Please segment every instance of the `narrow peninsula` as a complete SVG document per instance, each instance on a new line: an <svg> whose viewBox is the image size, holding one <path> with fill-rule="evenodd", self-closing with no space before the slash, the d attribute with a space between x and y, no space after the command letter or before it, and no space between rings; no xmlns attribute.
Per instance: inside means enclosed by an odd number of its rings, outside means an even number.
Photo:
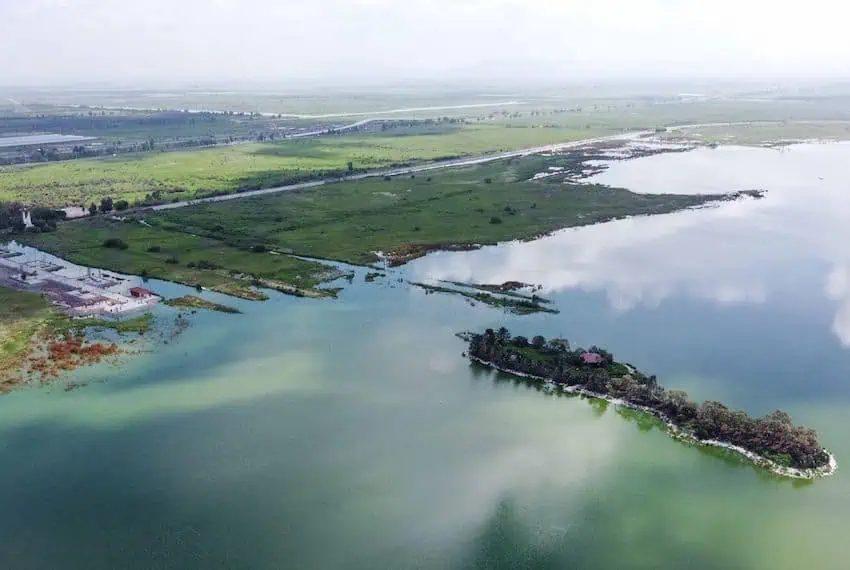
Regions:
<svg viewBox="0 0 850 570"><path fill-rule="evenodd" d="M489 328L483 334L465 333L458 335L469 343L468 356L472 361L494 368L505 373L549 383L563 390L602 399L652 414L662 420L673 437L687 442L723 448L739 453L757 465L785 477L811 479L831 475L837 468L837 461L820 443L815 430L794 425L786 412L774 411L760 418L754 418L741 411L731 410L719 402L708 401L698 405L683 391L666 389L659 385L655 376L647 376L630 365L617 362L611 353L598 347L572 349L566 339L547 339L539 335L531 339L521 336L512 337L506 327L495 331Z"/></svg>

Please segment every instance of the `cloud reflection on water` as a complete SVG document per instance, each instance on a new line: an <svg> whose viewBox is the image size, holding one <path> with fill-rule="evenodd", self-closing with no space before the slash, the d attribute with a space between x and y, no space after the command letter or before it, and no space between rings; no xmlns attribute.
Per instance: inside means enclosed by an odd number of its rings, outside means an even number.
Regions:
<svg viewBox="0 0 850 570"><path fill-rule="evenodd" d="M440 254L428 257L415 267L419 277L485 283L498 283L515 280L542 285L544 292L553 293L574 289L606 292L611 307L618 311L628 311L638 306L655 307L667 298L680 293L726 305L764 302L768 296L766 286L749 261L741 257L739 243L718 239L723 228L739 223L737 218L729 217L724 206L716 209L687 212L674 215L631 219L559 232L535 242L515 242L464 254Z"/></svg>
<svg viewBox="0 0 850 570"><path fill-rule="evenodd" d="M613 164L599 181L623 186L639 192L725 192L751 188L768 189L764 200L747 199L712 207L667 215L629 219L593 226L564 230L533 242L515 242L471 252L433 254L415 264L412 270L417 279L439 279L486 283L517 280L541 285L549 295L570 290L604 291L613 310L622 312L638 308L653 308L676 296L708 301L723 306L768 303L812 303L815 298L824 299L823 274L813 278L809 272L832 268L827 280L826 299L840 302L831 329L845 346L850 346L850 255L844 246L850 238L850 192L850 172L844 167L850 158L850 144L803 144L781 150L733 147L657 156Z"/></svg>
<svg viewBox="0 0 850 570"><path fill-rule="evenodd" d="M844 347L850 347L850 266L846 264L836 266L827 278L826 291L828 297L838 303L838 308L832 326L832 331L839 339Z"/></svg>
<svg viewBox="0 0 850 570"><path fill-rule="evenodd" d="M19 398L15 406L8 406L0 419L0 428L5 429L46 421L62 422L96 428L111 428L132 422L148 420L163 415L203 411L217 407L247 402L270 396L284 394L306 395L320 393L327 389L320 380L321 360L309 351L292 350L274 356L236 361L232 364L205 371L202 377L198 377L130 387L120 391L105 390L92 386L61 398L46 398L38 393L19 392L6 398Z"/></svg>

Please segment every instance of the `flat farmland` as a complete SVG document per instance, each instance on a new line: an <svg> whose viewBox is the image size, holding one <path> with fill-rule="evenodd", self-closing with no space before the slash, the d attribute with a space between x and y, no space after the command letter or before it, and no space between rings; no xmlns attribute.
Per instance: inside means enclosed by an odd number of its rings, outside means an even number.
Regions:
<svg viewBox="0 0 850 570"><path fill-rule="evenodd" d="M513 127L502 125L468 125L430 134L390 134L331 136L305 140L291 140L278 143L229 145L200 150L141 154L112 159L88 159L26 167L7 167L0 169L0 200L18 200L31 204L56 207L92 203L108 196L133 203L168 202L204 196L272 187L319 178L344 172L350 161L355 169L372 169L413 162L510 150L595 136L607 131L566 127L549 128Z"/></svg>

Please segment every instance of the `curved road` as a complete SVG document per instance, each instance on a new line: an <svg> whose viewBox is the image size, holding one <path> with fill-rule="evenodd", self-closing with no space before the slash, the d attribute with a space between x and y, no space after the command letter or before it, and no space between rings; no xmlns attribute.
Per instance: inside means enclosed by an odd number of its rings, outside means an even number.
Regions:
<svg viewBox="0 0 850 570"><path fill-rule="evenodd" d="M431 163L415 166L391 169L383 169L337 178L327 179L263 189L164 204L147 208L155 210L169 210L198 204L228 201L256 196L286 192L312 188L334 183L392 176L399 176L428 171L487 163L510 158L563 150L604 142L637 139L654 131L642 131L585 139L564 143L559 143L512 151ZM676 127L685 128L689 126Z"/></svg>

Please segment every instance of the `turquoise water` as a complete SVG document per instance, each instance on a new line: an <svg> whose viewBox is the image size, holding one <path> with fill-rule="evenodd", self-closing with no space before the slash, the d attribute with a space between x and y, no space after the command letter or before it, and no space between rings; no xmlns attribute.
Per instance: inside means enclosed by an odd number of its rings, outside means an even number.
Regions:
<svg viewBox="0 0 850 570"><path fill-rule="evenodd" d="M768 198L667 216L637 219L561 232L539 241L426 257L383 283L363 284L362 273L337 301L292 299L278 294L265 304L231 300L245 315L198 313L181 337L124 363L81 371L73 379L94 379L83 389L35 388L0 399L0 567L20 569L279 568L459 568L722 569L847 568L850 557L850 476L843 466L834 478L798 484L762 473L736 457L677 444L646 418L575 397L548 396L508 378L468 366L454 332L504 324L520 334L563 335L580 344L600 344L670 385L759 414L778 407L819 431L840 462L850 466L850 253L846 252L850 190L848 145L805 145L784 150L717 149L617 163L603 178L641 191L769 188ZM425 294L395 281L400 276L500 281L515 279L541 284L562 314L515 317L456 297ZM179 286L154 282L152 287L175 294ZM175 314L162 307L163 322Z"/></svg>

